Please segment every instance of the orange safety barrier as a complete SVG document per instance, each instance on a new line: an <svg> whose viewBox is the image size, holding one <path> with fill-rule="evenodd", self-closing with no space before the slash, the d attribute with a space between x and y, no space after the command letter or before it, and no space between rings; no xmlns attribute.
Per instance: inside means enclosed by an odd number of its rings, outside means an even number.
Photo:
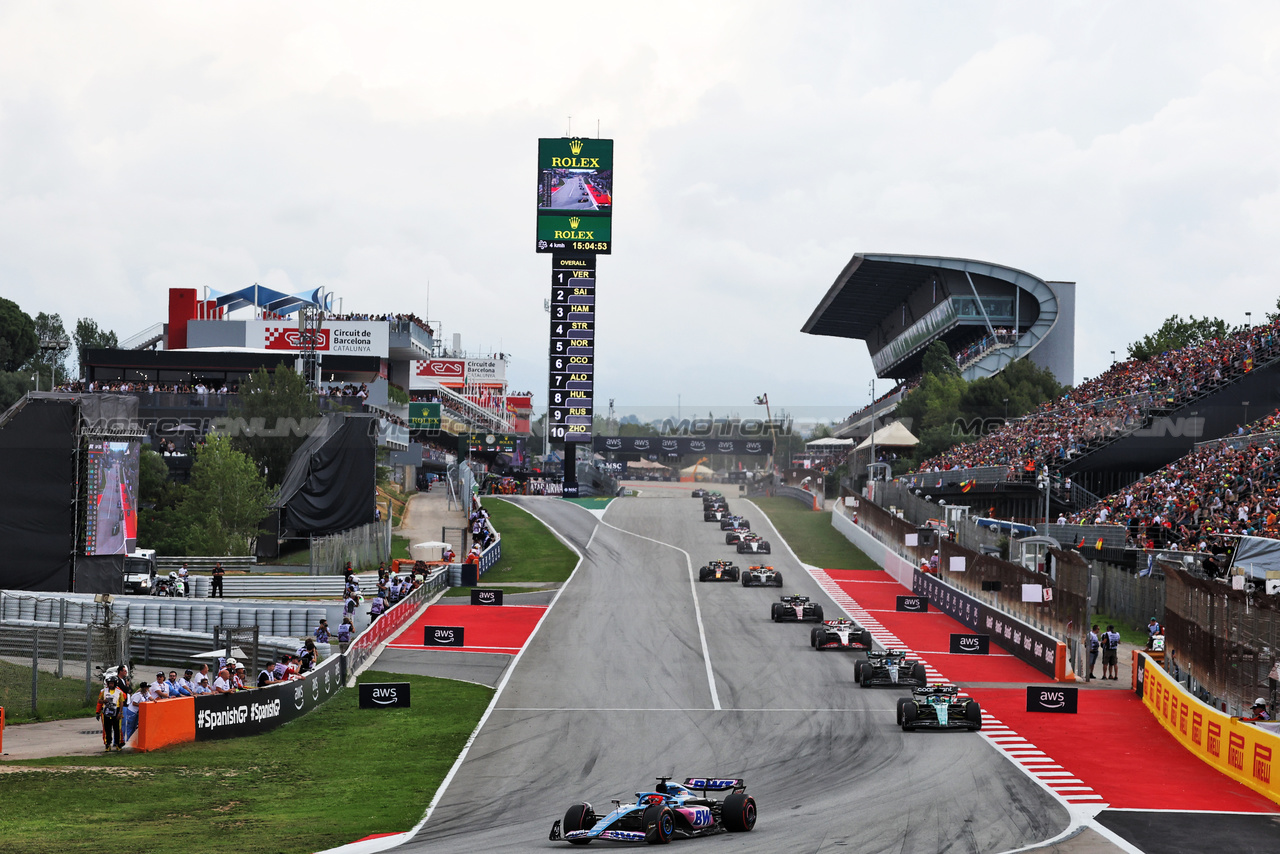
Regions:
<svg viewBox="0 0 1280 854"><path fill-rule="evenodd" d="M133 745L136 750L147 751L178 743L195 741L195 709L193 696L139 704L139 722Z"/></svg>
<svg viewBox="0 0 1280 854"><path fill-rule="evenodd" d="M1067 652L1067 647L1065 643L1058 642L1056 646L1055 669L1055 681L1064 682L1072 682L1076 681L1074 673L1069 672L1069 664Z"/></svg>

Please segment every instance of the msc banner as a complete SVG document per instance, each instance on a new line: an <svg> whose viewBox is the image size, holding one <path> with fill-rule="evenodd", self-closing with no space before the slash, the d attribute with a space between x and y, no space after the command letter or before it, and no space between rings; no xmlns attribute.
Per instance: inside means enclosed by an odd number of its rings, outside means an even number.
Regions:
<svg viewBox="0 0 1280 854"><path fill-rule="evenodd" d="M359 708L410 708L411 684L407 682L395 683L359 683Z"/></svg>
<svg viewBox="0 0 1280 854"><path fill-rule="evenodd" d="M950 654L964 654L987 655L990 649L990 636L982 634L964 634L952 633L950 637Z"/></svg>
<svg viewBox="0 0 1280 854"><path fill-rule="evenodd" d="M679 437L606 437L596 436L593 441L593 450L600 452L607 451L648 455L687 455L692 454L767 455L773 453L773 441L769 439L746 439L740 438L726 439Z"/></svg>
<svg viewBox="0 0 1280 854"><path fill-rule="evenodd" d="M899 595L897 597L896 610L900 612L928 612L928 598L919 596L909 596Z"/></svg>
<svg viewBox="0 0 1280 854"><path fill-rule="evenodd" d="M927 597L934 609L941 611L972 630L987 634L996 644L1031 666L1051 677L1057 677L1057 640L991 607L944 583L935 576L923 574L917 568L913 573L913 592Z"/></svg>
<svg viewBox="0 0 1280 854"><path fill-rule="evenodd" d="M464 628L455 626L424 626L424 646L462 647L464 643Z"/></svg>
<svg viewBox="0 0 1280 854"><path fill-rule="evenodd" d="M1055 686L1051 687L1035 686L1028 686L1026 712L1062 713L1076 714L1078 707L1078 689L1074 688Z"/></svg>
<svg viewBox="0 0 1280 854"><path fill-rule="evenodd" d="M327 700L342 688L342 656L333 656L302 679L230 694L195 696L196 732L196 741L253 735L268 731L284 723L302 716Z"/></svg>
<svg viewBox="0 0 1280 854"><path fill-rule="evenodd" d="M471 593L471 605L494 605L501 606L503 603L503 591L500 589L490 589L472 588Z"/></svg>

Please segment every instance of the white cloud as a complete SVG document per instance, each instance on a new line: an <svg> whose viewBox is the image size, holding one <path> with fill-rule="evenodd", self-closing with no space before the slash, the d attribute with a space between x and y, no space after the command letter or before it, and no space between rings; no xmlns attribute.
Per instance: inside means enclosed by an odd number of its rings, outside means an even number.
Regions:
<svg viewBox="0 0 1280 854"><path fill-rule="evenodd" d="M1265 3L799 3L723 2L598 6L586 22L541 3L7 4L0 8L0 292L28 310L92 317L124 337L164 317L168 287L332 286L349 310L408 310L429 315L474 348L514 353L513 383L537 389L545 384L547 260L532 253L535 139L596 129L617 140L616 254L600 261L599 396L627 404L748 402L762 390L783 404L861 405L872 369L862 343L802 336L798 328L854 251L954 254L1007 264L1046 278L1078 281L1077 371L1089 376L1170 313L1261 316L1279 295L1267 271L1280 213L1276 148L1280 11Z"/></svg>

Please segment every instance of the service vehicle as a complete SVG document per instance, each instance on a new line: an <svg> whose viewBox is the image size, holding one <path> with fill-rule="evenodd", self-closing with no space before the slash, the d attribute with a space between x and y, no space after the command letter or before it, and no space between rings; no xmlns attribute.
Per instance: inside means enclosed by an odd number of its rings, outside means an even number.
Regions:
<svg viewBox="0 0 1280 854"><path fill-rule="evenodd" d="M156 577L156 552L152 549L136 549L125 556L125 564L123 582L123 594L151 595Z"/></svg>

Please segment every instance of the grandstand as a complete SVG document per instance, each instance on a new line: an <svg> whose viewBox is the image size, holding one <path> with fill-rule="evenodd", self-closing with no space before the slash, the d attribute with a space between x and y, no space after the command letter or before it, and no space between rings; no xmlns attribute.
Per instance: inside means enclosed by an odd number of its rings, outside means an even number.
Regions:
<svg viewBox="0 0 1280 854"><path fill-rule="evenodd" d="M801 329L805 333L865 340L877 377L903 380L919 375L924 350L935 341L944 341L967 380L994 374L1013 361L1024 357L1047 369L1064 385L1073 382L1075 283L1046 281L1014 268L966 259L907 255L857 254L849 261Z"/></svg>

